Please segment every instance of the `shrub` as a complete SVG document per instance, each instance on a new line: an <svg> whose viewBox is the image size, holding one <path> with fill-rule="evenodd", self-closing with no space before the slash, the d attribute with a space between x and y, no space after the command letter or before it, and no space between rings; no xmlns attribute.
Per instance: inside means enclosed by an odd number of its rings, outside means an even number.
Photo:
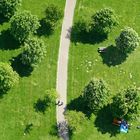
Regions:
<svg viewBox="0 0 140 140"><path fill-rule="evenodd" d="M14 15L14 14L16 11L18 6L21 4L22 0L0 0L0 14L4 16L5 18L9 18Z"/></svg>
<svg viewBox="0 0 140 140"><path fill-rule="evenodd" d="M52 32L55 28L56 24L58 20L62 18L62 12L60 8L52 4L50 5L46 8L46 18L44 19L47 29L51 30Z"/></svg>
<svg viewBox="0 0 140 140"><path fill-rule="evenodd" d="M126 54L130 53L131 52L137 47L139 46L139 37L137 32L131 28L129 27L127 27L123 29L120 34L118 38L116 38L116 45L118 49L119 49L121 53Z"/></svg>
<svg viewBox="0 0 140 140"><path fill-rule="evenodd" d="M136 114L138 114L139 107L140 103L140 96L138 90L137 91L136 87L130 87L126 89L121 91L113 98L113 102L111 106L113 116L116 117L129 119L133 118Z"/></svg>
<svg viewBox="0 0 140 140"><path fill-rule="evenodd" d="M50 5L46 8L46 19L47 19L54 22L54 23L57 22L61 17L62 19L62 12L60 8L55 5L52 4Z"/></svg>
<svg viewBox="0 0 140 140"><path fill-rule="evenodd" d="M67 111L66 114L66 118L68 122L69 130L73 132L74 133L79 133L81 131L82 127L81 125L85 123L86 122L86 118L84 114L81 112L71 111Z"/></svg>
<svg viewBox="0 0 140 140"><path fill-rule="evenodd" d="M21 59L20 57L22 64L24 64L25 65L33 68L37 66L42 60L46 55L46 47L44 43L41 39L33 38L31 38L27 40L26 41L24 44L24 49L22 54L21 55Z"/></svg>
<svg viewBox="0 0 140 140"><path fill-rule="evenodd" d="M25 41L28 37L30 34L35 33L37 29L38 29L40 25L37 17L33 15L30 12L26 11L22 11L24 12L19 12L17 13L12 17L10 23L11 21L11 33L15 38L17 40L21 43Z"/></svg>
<svg viewBox="0 0 140 140"><path fill-rule="evenodd" d="M9 90L17 83L18 83L19 78L17 73L13 71L12 67L9 65L10 64L0 62L0 92L3 93L7 92Z"/></svg>
<svg viewBox="0 0 140 140"><path fill-rule="evenodd" d="M93 30L100 34L108 34L111 30L112 28L118 24L117 18L113 10L108 8L103 8L105 9L102 9L98 11L92 16L93 24Z"/></svg>
<svg viewBox="0 0 140 140"><path fill-rule="evenodd" d="M94 78L94 79L90 81L86 87L84 88L83 97L85 101L88 108L95 113L96 113L102 108L109 102L109 90L106 84L103 80L99 79L99 80Z"/></svg>

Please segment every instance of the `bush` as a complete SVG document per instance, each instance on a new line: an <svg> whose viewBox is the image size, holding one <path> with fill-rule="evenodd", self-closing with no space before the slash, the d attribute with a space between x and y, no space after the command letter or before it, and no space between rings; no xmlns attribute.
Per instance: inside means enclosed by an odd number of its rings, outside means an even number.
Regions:
<svg viewBox="0 0 140 140"><path fill-rule="evenodd" d="M21 4L22 0L0 0L0 14L4 16L4 17L9 19L12 15L13 16L16 11L18 6Z"/></svg>
<svg viewBox="0 0 140 140"><path fill-rule="evenodd" d="M62 18L62 13L61 9L56 6L52 4L50 5L46 8L46 19L47 19L54 22L55 23L60 19Z"/></svg>
<svg viewBox="0 0 140 140"><path fill-rule="evenodd" d="M102 35L107 34L111 31L112 28L118 24L117 18L113 10L108 8L103 8L105 9L102 9L98 11L92 16L93 24L93 30L98 33Z"/></svg>
<svg viewBox="0 0 140 140"><path fill-rule="evenodd" d="M138 114L139 107L140 103L140 96L138 90L137 91L136 87L129 87L129 88L119 92L113 99L113 102L111 106L113 116L115 117L122 118L130 119L134 117L137 113Z"/></svg>
<svg viewBox="0 0 140 140"><path fill-rule="evenodd" d="M71 111L67 111L66 114L66 118L68 122L69 130L73 132L74 133L79 133L80 132L82 128L82 123L83 125L86 121L86 118L84 114L81 112Z"/></svg>
<svg viewBox="0 0 140 140"><path fill-rule="evenodd" d="M42 60L46 55L46 47L44 43L41 39L33 38L31 38L27 40L26 41L24 44L24 49L22 54L21 55L21 59L20 57L22 64L24 64L25 65L33 68L37 66Z"/></svg>
<svg viewBox="0 0 140 140"><path fill-rule="evenodd" d="M130 53L131 52L137 47L139 46L139 37L137 32L131 28L129 27L125 27L127 28L124 28L121 32L119 36L116 40L116 46L120 51L121 53L126 54Z"/></svg>
<svg viewBox="0 0 140 140"><path fill-rule="evenodd" d="M0 62L0 92L3 93L7 92L9 90L17 83L18 83L19 78L17 73L13 71L12 67L9 65L10 64Z"/></svg>
<svg viewBox="0 0 140 140"><path fill-rule="evenodd" d="M44 20L46 24L46 26L49 30L53 31L55 28L57 21L62 18L62 12L60 8L52 4L50 5L46 8L46 18Z"/></svg>
<svg viewBox="0 0 140 140"><path fill-rule="evenodd" d="M15 38L17 40L21 43L25 41L28 37L30 34L35 33L37 29L38 29L40 25L37 17L33 15L30 12L26 11L22 11L24 12L19 12L17 13L12 17L10 23L11 21L11 33Z"/></svg>
<svg viewBox="0 0 140 140"><path fill-rule="evenodd" d="M106 84L103 80L99 79L100 80L96 79L92 79L94 80L91 80L85 88L83 93L83 97L88 108L95 113L96 113L102 108L109 102L109 90Z"/></svg>

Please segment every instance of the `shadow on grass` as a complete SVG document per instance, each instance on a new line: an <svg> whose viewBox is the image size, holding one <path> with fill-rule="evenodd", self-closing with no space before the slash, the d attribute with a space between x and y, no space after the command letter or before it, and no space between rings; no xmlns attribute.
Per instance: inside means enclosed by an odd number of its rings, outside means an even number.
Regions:
<svg viewBox="0 0 140 140"><path fill-rule="evenodd" d="M9 30L5 30L7 31L2 31L0 34L0 49L5 50L10 50L19 48L20 44L19 45L18 41L16 41L12 35L11 35Z"/></svg>
<svg viewBox="0 0 140 140"><path fill-rule="evenodd" d="M44 18L40 20L40 25L41 25L39 29L37 31L37 35L42 36L48 36L52 34L53 33L53 29L52 31L50 25L46 23L45 18Z"/></svg>
<svg viewBox="0 0 140 140"><path fill-rule="evenodd" d="M79 98L74 99L67 105L67 109L70 110L74 110L83 112L89 119L92 113L88 108L86 105L86 103L85 103L83 98L82 97L82 96L77 97Z"/></svg>
<svg viewBox="0 0 140 140"><path fill-rule="evenodd" d="M116 126L112 124L113 118L110 110L110 106L109 105L103 108L98 112L94 123L95 123L95 127L97 127L98 131L99 131L103 134L108 133L110 134L110 137L115 136L119 133L119 126Z"/></svg>
<svg viewBox="0 0 140 140"><path fill-rule="evenodd" d="M34 108L36 112L40 112L44 114L45 114L45 112L48 106L48 104L46 100L47 99L38 99L36 103L34 103Z"/></svg>
<svg viewBox="0 0 140 140"><path fill-rule="evenodd" d="M0 15L0 24L3 24L4 22L8 22L9 19L5 18L1 13Z"/></svg>
<svg viewBox="0 0 140 140"><path fill-rule="evenodd" d="M113 66L118 65L122 63L126 60L127 56L119 52L119 51L115 46L111 45L112 46L107 47L106 51L102 53L100 53L101 56L104 64L106 64L108 66Z"/></svg>
<svg viewBox="0 0 140 140"><path fill-rule="evenodd" d="M14 70L18 73L20 77L26 77L30 76L32 71L33 71L33 68L29 66L27 66L23 64L22 63L20 59L21 58L21 54L16 57L12 58L13 59L9 61L11 61L11 66L13 67L13 71Z"/></svg>
<svg viewBox="0 0 140 140"><path fill-rule="evenodd" d="M29 134L30 134L31 129L32 131L33 124L31 123L29 124L27 124L24 130L24 135Z"/></svg>
<svg viewBox="0 0 140 140"><path fill-rule="evenodd" d="M74 23L76 24L72 27L71 36L71 41L75 43L75 45L78 41L79 42L86 44L84 43L93 44L94 44L102 42L107 39L108 35L107 37L107 34L100 34L93 30L87 31L85 30L87 29L78 29L81 28L77 26L79 26L78 24L80 23Z"/></svg>

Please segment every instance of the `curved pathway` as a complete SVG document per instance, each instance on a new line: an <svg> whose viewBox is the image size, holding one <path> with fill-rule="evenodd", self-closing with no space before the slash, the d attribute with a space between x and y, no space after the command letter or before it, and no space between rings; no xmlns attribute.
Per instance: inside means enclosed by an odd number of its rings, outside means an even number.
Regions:
<svg viewBox="0 0 140 140"><path fill-rule="evenodd" d="M62 27L60 43L59 54L58 60L57 75L57 82L56 89L59 95L59 99L57 99L57 101L59 100L63 102L63 105L59 106L57 106L56 110L57 120L57 124L62 123L60 122L65 122L64 112L65 112L67 100L67 80L68 62L68 57L70 42L70 38L71 30L73 19L74 11L76 3L76 0L66 0L66 2L64 16ZM64 140L68 140L68 132L65 136L65 137L62 136Z"/></svg>

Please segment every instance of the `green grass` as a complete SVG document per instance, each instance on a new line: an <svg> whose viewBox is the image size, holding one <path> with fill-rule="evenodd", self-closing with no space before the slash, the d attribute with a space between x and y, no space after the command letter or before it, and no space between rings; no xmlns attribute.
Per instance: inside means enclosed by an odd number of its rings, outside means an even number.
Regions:
<svg viewBox="0 0 140 140"><path fill-rule="evenodd" d="M3 140L52 140L58 138L52 133L56 133L53 127L56 123L55 106L48 110L43 114L35 111L34 107L34 103L36 103L38 99L44 95L46 90L51 88L55 88L56 80L56 72L58 52L59 46L59 42L61 27L62 20L59 22L54 34L46 37L45 36L41 36L45 43L47 47L47 55L38 68L34 70L30 76L20 78L20 82L6 94L0 99L0 139ZM21 49L15 49L17 44L10 38L9 34L3 31L7 30L9 26L9 22L5 22L2 24L0 24L0 31L2 34L0 37L0 61L4 62L8 62L12 57L16 57L21 51ZM64 8L65 0L45 0L41 1L37 0L23 0L21 10L30 10L32 14L37 15L39 19L42 19L45 15L44 11L48 4L53 3L61 7L62 11ZM24 136L24 130L28 124L33 123L32 129L30 133Z"/></svg>
<svg viewBox="0 0 140 140"><path fill-rule="evenodd" d="M139 16L140 6L139 8L140 0L116 0L118 1L110 0L78 0L77 3L74 20L75 22L84 15L87 21L90 17L96 11L106 7L110 7L114 9L119 18L119 25L113 29L113 30L109 35L108 39L102 42L98 43L84 43L76 42L78 43L71 42L71 46L69 56L69 71L68 76L69 74L68 85L68 104L74 99L75 99L81 95L83 90L85 86L89 81L93 77L102 78L107 82L110 87L112 94L116 94L117 91L127 87L135 83L137 87L140 87L140 79L139 81L140 74L139 69L140 71L140 48L133 52L124 62L119 62L119 58L115 61L116 54L111 47L109 52L102 57L97 51L97 47L107 47L114 44L114 40L119 34L121 29L125 27L125 26L129 26L133 28L140 34L140 25L139 27L140 20ZM132 128L128 134L117 134L117 131L115 136L111 136L118 128L110 124L108 127L105 119L109 120L108 113L104 114L106 112L101 112L97 117L93 115L88 122L87 126L83 126L83 130L81 133L73 135L72 138L74 140L94 140L92 139L99 140L103 139L106 140L112 139L113 140L138 140L140 136L139 130L136 129L136 124L140 124L140 122L135 122ZM109 65L109 61L113 59L114 65ZM132 73L132 78L129 77Z"/></svg>

